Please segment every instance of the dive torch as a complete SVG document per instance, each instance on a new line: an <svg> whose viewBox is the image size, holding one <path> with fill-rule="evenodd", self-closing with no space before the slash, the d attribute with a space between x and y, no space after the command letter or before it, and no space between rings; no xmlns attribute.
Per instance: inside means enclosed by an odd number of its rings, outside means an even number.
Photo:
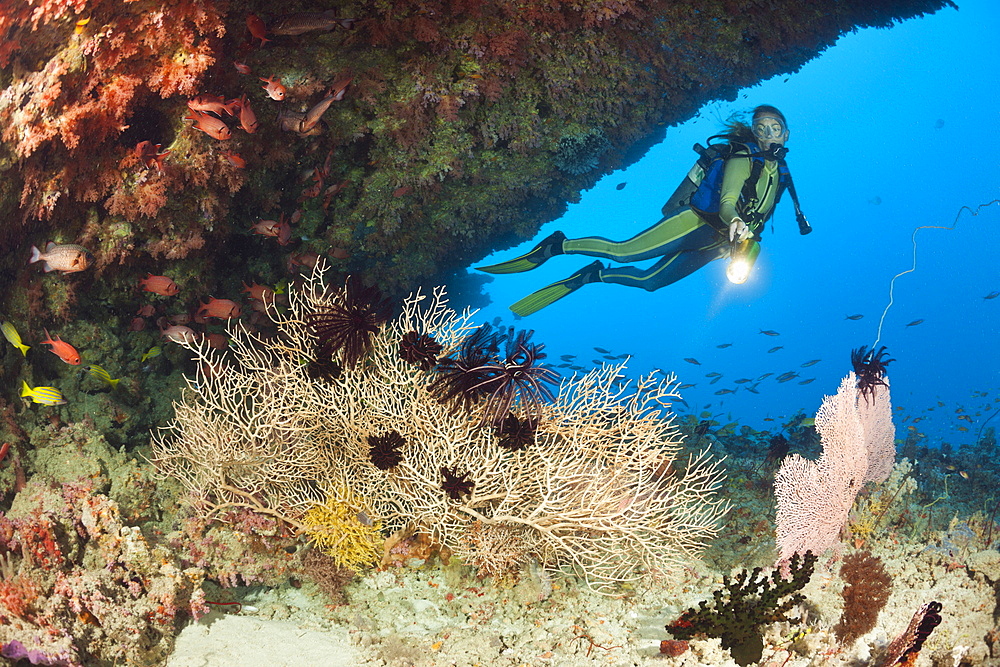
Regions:
<svg viewBox="0 0 1000 667"><path fill-rule="evenodd" d="M729 281L734 284L744 284L749 276L760 251L760 244L751 237L742 241L734 240L730 245L730 259L726 271L726 275Z"/></svg>

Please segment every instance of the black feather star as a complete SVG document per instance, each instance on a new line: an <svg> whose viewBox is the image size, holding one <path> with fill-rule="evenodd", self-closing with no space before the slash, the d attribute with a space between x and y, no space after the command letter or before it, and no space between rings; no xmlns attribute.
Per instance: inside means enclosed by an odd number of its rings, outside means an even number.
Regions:
<svg viewBox="0 0 1000 667"><path fill-rule="evenodd" d="M541 405L543 401L551 401L553 397L548 385L557 382L559 375L552 369L538 363L547 356L543 351L544 345L529 342L533 331L520 331L514 336L512 327L506 337L507 343L504 358L496 360L484 368L490 376L480 384L487 395L486 405L482 419L483 423L498 423L518 405L527 418L538 420L541 416Z"/></svg>
<svg viewBox="0 0 1000 667"><path fill-rule="evenodd" d="M420 367L424 371L430 371L438 362L437 357L444 348L432 337L426 334L413 331L404 335L400 341L399 356L409 364Z"/></svg>
<svg viewBox="0 0 1000 667"><path fill-rule="evenodd" d="M441 466L440 471L444 478L441 487L448 495L453 500L459 500L465 495L471 494L476 482L468 479L469 473L457 474L457 467L448 468Z"/></svg>
<svg viewBox="0 0 1000 667"><path fill-rule="evenodd" d="M343 370L339 363L328 357L310 361L306 366L306 375L313 380L319 380L330 381L335 380L341 376Z"/></svg>
<svg viewBox="0 0 1000 667"><path fill-rule="evenodd" d="M485 396L484 383L491 377L486 367L496 356L500 339L497 334L492 332L490 324L484 324L463 340L456 354L446 356L438 360L438 374L430 385L430 393L441 403L453 402L454 407L463 406L468 410Z"/></svg>
<svg viewBox="0 0 1000 667"><path fill-rule="evenodd" d="M385 471L396 466L402 461L403 457L400 450L405 446L406 442L398 431L393 430L381 436L368 435L367 440L370 446L369 457L373 465L379 469Z"/></svg>
<svg viewBox="0 0 1000 667"><path fill-rule="evenodd" d="M446 356L439 361L439 376L431 383L430 390L441 402L454 401L464 404L467 409L485 400L481 423L497 425L518 406L527 418L540 419L542 401L552 400L552 393L547 385L555 383L559 376L554 370L538 363L547 356L542 351L545 345L530 343L531 331L521 331L514 335L513 330L492 332L489 324L485 324L463 342L458 354ZM506 342L504 357L499 356L500 348Z"/></svg>
<svg viewBox="0 0 1000 667"><path fill-rule="evenodd" d="M510 412L495 428L495 433L498 439L499 446L511 452L522 451L535 444L535 436L538 424L538 419L534 417L527 417L520 419Z"/></svg>
<svg viewBox="0 0 1000 667"><path fill-rule="evenodd" d="M392 312L390 299L382 297L381 291L375 286L364 287L356 280L349 279L340 298L333 304L306 316L306 323L316 337L317 357L322 360L329 359L341 352L343 365L352 369L364 355L371 351L374 337L378 331L380 325L388 320Z"/></svg>
<svg viewBox="0 0 1000 667"><path fill-rule="evenodd" d="M851 362L857 378L857 388L860 394L868 401L869 397L874 398L875 389L879 386L887 386L884 380L886 373L886 366L896 359L886 359L888 354L884 345L876 352L874 348L867 350L866 346L862 346L851 351Z"/></svg>

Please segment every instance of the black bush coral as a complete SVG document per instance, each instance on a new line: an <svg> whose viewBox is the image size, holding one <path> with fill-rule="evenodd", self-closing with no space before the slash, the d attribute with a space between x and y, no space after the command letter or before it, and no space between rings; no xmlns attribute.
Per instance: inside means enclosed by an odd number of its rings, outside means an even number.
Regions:
<svg viewBox="0 0 1000 667"><path fill-rule="evenodd" d="M777 569L770 576L762 575L761 567L755 568L749 573L745 570L732 579L725 575L722 582L727 590L714 592L714 608L710 609L708 601L702 601L698 609L690 608L676 621L665 628L677 638L684 640L696 637L719 637L723 647L729 650L734 660L741 666L754 664L761 659L763 652L761 626L781 621L797 624L799 619L787 617L787 612L806 599L798 592L807 584L812 574L817 557L808 550L803 558L794 553L790 562L791 579L785 581Z"/></svg>

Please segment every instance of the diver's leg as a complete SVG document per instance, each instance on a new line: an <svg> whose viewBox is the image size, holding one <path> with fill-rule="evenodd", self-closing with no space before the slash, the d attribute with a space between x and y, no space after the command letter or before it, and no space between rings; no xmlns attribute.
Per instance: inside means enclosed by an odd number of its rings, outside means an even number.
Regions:
<svg viewBox="0 0 1000 667"><path fill-rule="evenodd" d="M640 261L654 257L674 254L682 250L702 247L709 234L717 236L718 232L704 222L692 210L688 209L676 215L662 220L628 240L618 242L599 237L588 237L577 239L567 239L562 242L562 249L565 254L580 254L607 259L622 263Z"/></svg>
<svg viewBox="0 0 1000 667"><path fill-rule="evenodd" d="M654 291L688 276L712 261L727 256L728 248L726 244L718 242L718 233L709 227L711 234L693 233L692 237L706 237L708 243L699 248L690 248L668 255L647 269L641 269L630 266L606 268L599 273L601 282L617 284L643 288L648 291Z"/></svg>
<svg viewBox="0 0 1000 667"><path fill-rule="evenodd" d="M721 235L712 227L698 220L696 224L682 235L674 239L671 233L669 240L657 248L656 256L665 252L670 253L652 267L644 270L635 267L605 268L598 260L565 279L551 284L518 301L510 307L514 313L523 316L531 314L564 297L590 282L610 282L643 288L652 291L686 276L713 260L726 255L727 247ZM567 240L563 243L564 247L575 242ZM659 239L667 238L668 234L662 234ZM595 239L580 239L589 242ZM614 242L604 241L614 246Z"/></svg>

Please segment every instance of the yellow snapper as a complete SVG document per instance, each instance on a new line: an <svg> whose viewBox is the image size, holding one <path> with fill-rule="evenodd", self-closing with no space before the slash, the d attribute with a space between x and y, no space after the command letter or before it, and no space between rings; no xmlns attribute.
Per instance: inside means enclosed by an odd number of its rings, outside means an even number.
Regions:
<svg viewBox="0 0 1000 667"><path fill-rule="evenodd" d="M89 267L94 261L93 255L84 247L71 244L57 244L49 241L43 253L35 246L31 246L31 257L28 263L43 262L43 267L45 272L56 270L60 271L64 274L82 271Z"/></svg>
<svg viewBox="0 0 1000 667"><path fill-rule="evenodd" d="M4 321L0 326L0 330L5 338L15 347L21 350L21 351L24 356L31 347L23 343L19 333L16 329L13 324L8 321Z"/></svg>
<svg viewBox="0 0 1000 667"><path fill-rule="evenodd" d="M142 356L140 360L141 362L145 362L148 359L153 358L159 356L162 352L162 348L159 346L154 346L144 354Z"/></svg>
<svg viewBox="0 0 1000 667"><path fill-rule="evenodd" d="M115 388L120 381L120 379L112 379L107 370L100 366L95 364L85 366L85 369L90 375L114 388Z"/></svg>
<svg viewBox="0 0 1000 667"><path fill-rule="evenodd" d="M25 381L22 381L23 388L20 395L23 397L30 397L32 402L47 405L60 405L68 403L63 395L57 388L53 387L41 386L33 388L29 387Z"/></svg>

